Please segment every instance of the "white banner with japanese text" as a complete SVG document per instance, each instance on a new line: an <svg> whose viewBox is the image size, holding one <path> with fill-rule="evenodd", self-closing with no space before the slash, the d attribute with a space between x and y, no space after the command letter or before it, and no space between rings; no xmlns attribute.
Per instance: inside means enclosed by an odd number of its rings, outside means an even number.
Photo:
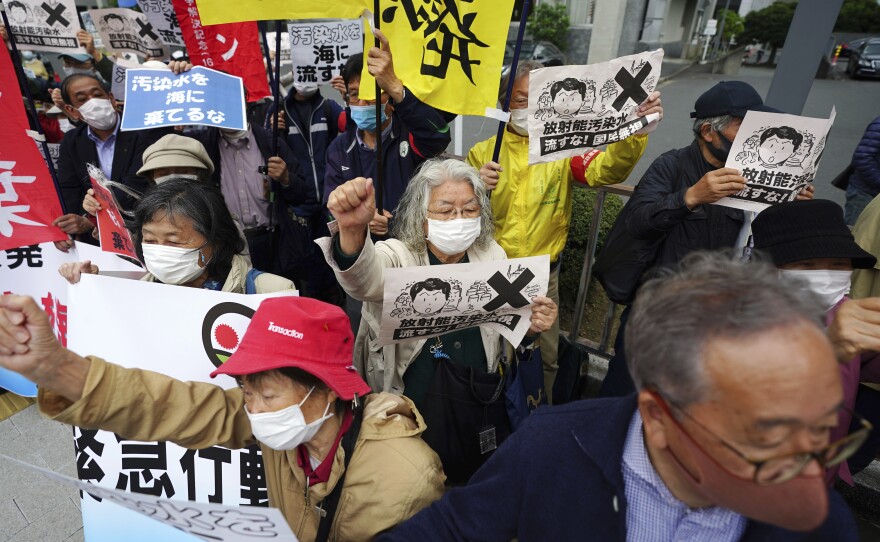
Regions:
<svg viewBox="0 0 880 542"><path fill-rule="evenodd" d="M528 108L529 164L549 162L582 154L588 149L622 140L634 134L652 130L660 116L637 117L637 108L654 90L659 79L664 50L658 50L621 57L607 62L580 66L560 66L535 70L530 74Z"/></svg>
<svg viewBox="0 0 880 542"><path fill-rule="evenodd" d="M144 14L130 9L118 8L89 10L98 32L108 50L118 53L131 53L155 59L169 59L169 47L162 42L157 32Z"/></svg>
<svg viewBox="0 0 880 542"><path fill-rule="evenodd" d="M814 118L778 113L749 111L744 118L731 147L725 167L737 169L746 180L746 188L732 196L723 198L715 204L723 206L758 212L774 204L795 200L798 194L813 181L826 143L826 139L836 115L836 111L833 107L828 119Z"/></svg>
<svg viewBox="0 0 880 542"><path fill-rule="evenodd" d="M363 42L362 23L360 19L297 23L289 23L289 37L290 57L293 69L295 83L328 83L334 75L339 75L349 56L363 52ZM275 47L270 42L270 48Z"/></svg>
<svg viewBox="0 0 880 542"><path fill-rule="evenodd" d="M12 0L4 3L12 33L19 49L50 51L72 54L85 54L85 50L80 47L76 35L80 27L74 0Z"/></svg>
<svg viewBox="0 0 880 542"><path fill-rule="evenodd" d="M498 332L515 346L521 342L530 325L532 297L546 294L549 277L549 254L533 257L493 261L385 269L384 296L379 343L385 345L405 340L415 340L438 336L455 330L483 326Z"/></svg>

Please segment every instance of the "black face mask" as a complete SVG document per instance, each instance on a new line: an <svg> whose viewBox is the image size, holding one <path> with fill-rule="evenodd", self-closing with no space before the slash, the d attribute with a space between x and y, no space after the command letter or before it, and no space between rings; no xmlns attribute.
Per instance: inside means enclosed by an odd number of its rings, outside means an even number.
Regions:
<svg viewBox="0 0 880 542"><path fill-rule="evenodd" d="M724 164L728 157L733 143L720 132L716 132L719 138L721 144L720 148L716 147L710 142L705 145L714 158Z"/></svg>

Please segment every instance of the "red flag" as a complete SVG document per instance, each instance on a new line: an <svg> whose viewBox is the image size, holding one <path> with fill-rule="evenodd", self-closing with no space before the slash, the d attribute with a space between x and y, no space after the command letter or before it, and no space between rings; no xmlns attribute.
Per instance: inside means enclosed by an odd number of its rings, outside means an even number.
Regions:
<svg viewBox="0 0 880 542"><path fill-rule="evenodd" d="M246 101L254 102L270 95L258 30L256 22L236 23L202 26L197 6L195 0L172 0L191 63L219 70L242 78L246 89Z"/></svg>
<svg viewBox="0 0 880 542"><path fill-rule="evenodd" d="M0 250L4 250L51 241L65 240L69 237L59 228L52 226L52 221L62 215L62 209L47 166L32 138L27 133L29 127L11 58L5 46L0 46L0 118L3 124L0 134Z"/></svg>
<svg viewBox="0 0 880 542"><path fill-rule="evenodd" d="M126 227L118 206L111 191L92 175L90 179L96 198L101 203L101 208L96 217L100 244L102 251L118 254L138 260L130 234ZM90 173L92 172L90 165Z"/></svg>

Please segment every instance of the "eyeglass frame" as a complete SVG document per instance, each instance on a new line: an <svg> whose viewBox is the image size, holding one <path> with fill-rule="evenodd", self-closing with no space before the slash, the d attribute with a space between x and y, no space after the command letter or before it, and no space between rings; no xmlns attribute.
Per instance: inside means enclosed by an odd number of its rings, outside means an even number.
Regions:
<svg viewBox="0 0 880 542"><path fill-rule="evenodd" d="M786 482L798 476L814 460L824 469L841 463L850 457L862 446L869 436L873 426L870 422L853 410L841 404L837 411L843 410L848 413L861 424L861 428L834 442L830 442L819 450L808 452L797 452L785 454L763 460L754 460L709 429L692 415L685 411L683 407L665 399L656 390L651 393L681 431L699 446L697 442L675 417L670 408L675 408L704 431L755 469L752 478L753 482L759 485L773 485ZM789 458L794 458L798 456L803 456L803 462L784 477L780 477L771 481L761 481L758 477L762 467L768 463ZM832 461L823 456L834 447L839 447L841 451L837 457Z"/></svg>
<svg viewBox="0 0 880 542"><path fill-rule="evenodd" d="M478 205L476 210L470 210L459 208L454 208L447 211L440 212L429 209L426 209L427 213L442 216L441 221L446 221L456 219L470 219L479 218L482 213L482 206ZM470 214L474 214L474 216L466 216L466 212ZM447 214L452 213L454 214Z"/></svg>

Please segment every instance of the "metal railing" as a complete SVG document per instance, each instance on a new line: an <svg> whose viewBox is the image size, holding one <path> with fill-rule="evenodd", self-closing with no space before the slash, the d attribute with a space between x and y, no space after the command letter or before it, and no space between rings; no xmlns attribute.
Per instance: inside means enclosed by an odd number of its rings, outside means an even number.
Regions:
<svg viewBox="0 0 880 542"><path fill-rule="evenodd" d="M572 317L568 337L571 342L580 342L579 335L593 268L595 262L596 250L601 222L607 195L612 194L630 198L635 187L623 184L602 186L594 189L580 184L574 186L584 189L594 190L598 192L594 203L592 219L587 239L574 311ZM609 355L608 346L617 305L609 301L609 306L605 316L603 328L598 349L602 354Z"/></svg>

